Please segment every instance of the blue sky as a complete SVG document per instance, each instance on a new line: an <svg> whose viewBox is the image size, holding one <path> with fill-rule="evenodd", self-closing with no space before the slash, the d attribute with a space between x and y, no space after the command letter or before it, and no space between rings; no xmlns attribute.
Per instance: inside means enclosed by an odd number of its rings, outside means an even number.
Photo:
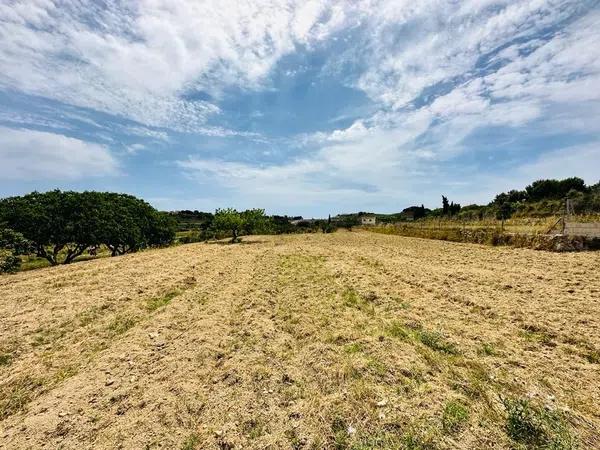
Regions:
<svg viewBox="0 0 600 450"><path fill-rule="evenodd" d="M335 1L121 0L90 1L8 0L0 4L0 197L53 188L106 190L132 193L165 210L263 207L270 213L317 216L362 210L394 213L414 203L437 207L442 194L463 204L489 201L496 192L521 187L538 178L581 176L590 184L600 180L600 0L477 0L453 1L373 0Z"/></svg>

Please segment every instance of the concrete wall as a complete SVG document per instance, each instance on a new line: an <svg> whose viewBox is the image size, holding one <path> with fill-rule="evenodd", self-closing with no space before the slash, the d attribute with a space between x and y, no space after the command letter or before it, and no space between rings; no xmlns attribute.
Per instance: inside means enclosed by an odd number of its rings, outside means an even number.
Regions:
<svg viewBox="0 0 600 450"><path fill-rule="evenodd" d="M565 224L564 234L569 235L577 236L596 237L600 238L600 222L580 223L567 221Z"/></svg>

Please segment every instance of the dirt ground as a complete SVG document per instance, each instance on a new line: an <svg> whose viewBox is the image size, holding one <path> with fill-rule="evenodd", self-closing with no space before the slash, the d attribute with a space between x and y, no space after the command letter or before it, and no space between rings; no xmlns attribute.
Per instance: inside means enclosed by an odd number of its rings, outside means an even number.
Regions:
<svg viewBox="0 0 600 450"><path fill-rule="evenodd" d="M251 237L236 245L193 244L0 277L0 449L309 448L498 449L553 444L555 448L600 448L600 253L550 253L521 249L499 248L358 232L340 232L333 234ZM533 408L511 415L510 402Z"/></svg>

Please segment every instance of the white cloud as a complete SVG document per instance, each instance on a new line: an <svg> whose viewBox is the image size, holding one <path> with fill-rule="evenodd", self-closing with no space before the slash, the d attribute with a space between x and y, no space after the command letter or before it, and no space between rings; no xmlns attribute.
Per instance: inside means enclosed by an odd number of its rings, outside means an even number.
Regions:
<svg viewBox="0 0 600 450"><path fill-rule="evenodd" d="M104 8L96 1L63 2L59 5L47 0L31 0L0 6L0 86L124 116L141 123L124 131L173 144L166 132L172 129L217 137L238 136L260 142L269 138L257 133L238 132L217 124L226 113L217 106L223 92L232 87L244 90L278 89L269 85L278 62L287 54L321 45L330 52L324 75L339 77L339 81L365 92L373 103L359 114L351 115L354 124L331 132L317 131L294 137L289 146L299 151L289 161L259 164L235 161L227 153L219 160L196 156L177 164L191 176L212 177L217 185L236 190L243 196L259 195L261 199L303 196L307 202L330 198L394 199L401 190L406 197L435 174L438 166L467 151L466 138L487 127L528 128L538 137L570 132L589 135L600 131L600 51L600 11L593 0L421 0L328 0L258 0L250 3L231 0L166 0L112 1ZM305 66L285 69L289 79L307 71ZM209 92L211 100L193 100L202 91ZM282 154L259 148L261 155Z"/></svg>
<svg viewBox="0 0 600 450"><path fill-rule="evenodd" d="M72 180L90 177L105 176L115 176L118 171L118 164L106 147L98 144L88 142L58 134L24 129L13 129L0 127L0 177L6 180Z"/></svg>
<svg viewBox="0 0 600 450"><path fill-rule="evenodd" d="M179 1L164 0L116 1L103 5L92 0L60 3L41 0L30 0L0 7L0 85L78 105L124 116L147 125L168 127L183 131L201 131L207 118L220 112L218 107L206 101L193 101L186 95L205 89L215 96L225 87L234 85L244 88L256 88L261 84L280 57L292 51L299 45L306 45L324 39L343 22L343 16L325 1L264 0L256 2L239 2L235 0Z"/></svg>

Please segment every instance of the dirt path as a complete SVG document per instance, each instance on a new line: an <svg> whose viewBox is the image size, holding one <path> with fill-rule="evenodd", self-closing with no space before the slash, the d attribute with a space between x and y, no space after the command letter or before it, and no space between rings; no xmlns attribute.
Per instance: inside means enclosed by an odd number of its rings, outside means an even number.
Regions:
<svg viewBox="0 0 600 450"><path fill-rule="evenodd" d="M361 448L509 448L518 437L507 430L507 413L502 398L523 399L557 413L568 436L548 435L566 445L574 438L584 448L600 448L600 328L600 256L596 253L562 254L441 242L364 233L246 238L242 245L196 244L0 277L0 448Z"/></svg>

